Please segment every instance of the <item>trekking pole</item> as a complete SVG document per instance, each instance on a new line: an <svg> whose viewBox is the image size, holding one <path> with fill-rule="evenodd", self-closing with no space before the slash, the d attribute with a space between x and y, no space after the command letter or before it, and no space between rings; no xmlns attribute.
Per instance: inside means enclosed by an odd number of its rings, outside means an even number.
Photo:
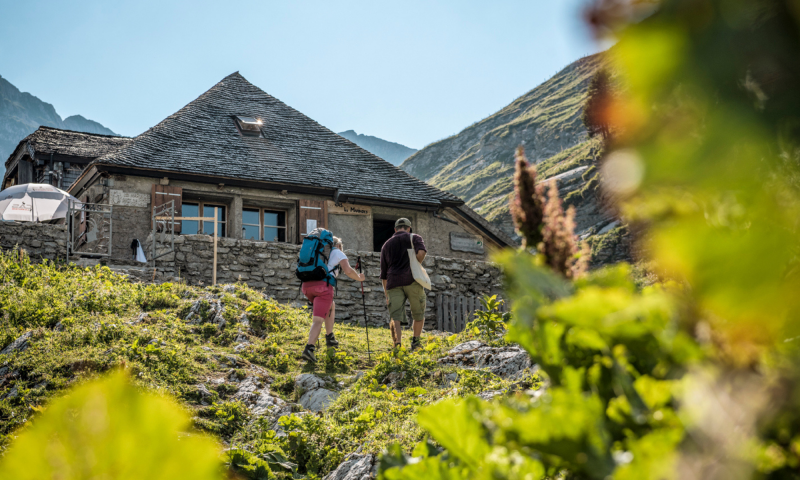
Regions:
<svg viewBox="0 0 800 480"><path fill-rule="evenodd" d="M366 308L365 301L365 294L363 285L363 281L361 281L362 302L364 314L367 345L368 361L371 362L371 354L369 340L368 328ZM357 265L356 267L360 274L362 272L362 263L360 255L357 258Z"/></svg>

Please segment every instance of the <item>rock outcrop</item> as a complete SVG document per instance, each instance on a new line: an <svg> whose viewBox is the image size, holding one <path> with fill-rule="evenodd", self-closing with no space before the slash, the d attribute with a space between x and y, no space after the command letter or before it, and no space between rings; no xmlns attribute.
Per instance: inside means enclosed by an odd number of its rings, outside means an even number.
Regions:
<svg viewBox="0 0 800 480"><path fill-rule="evenodd" d="M331 473L325 476L323 480L369 480L377 477L378 463L374 455L366 454L351 454Z"/></svg>
<svg viewBox="0 0 800 480"><path fill-rule="evenodd" d="M327 408L340 394L335 391L327 388L327 382L321 378L313 374L301 374L295 380L295 388L299 391L303 392L299 400L299 404L309 411L318 412Z"/></svg>
<svg viewBox="0 0 800 480"><path fill-rule="evenodd" d="M476 340L472 340L458 345L449 351L446 356L438 360L441 365L450 365L465 369L485 369L500 377L515 380L521 378L532 366L530 356L520 346L493 347Z"/></svg>

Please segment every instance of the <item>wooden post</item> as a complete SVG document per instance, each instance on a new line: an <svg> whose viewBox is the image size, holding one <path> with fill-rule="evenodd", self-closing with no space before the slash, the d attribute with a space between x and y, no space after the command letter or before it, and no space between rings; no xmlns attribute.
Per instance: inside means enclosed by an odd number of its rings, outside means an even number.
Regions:
<svg viewBox="0 0 800 480"><path fill-rule="evenodd" d="M212 285L215 286L217 282L217 252L218 230L218 207L214 207L214 224L213 247L213 260Z"/></svg>
<svg viewBox="0 0 800 480"><path fill-rule="evenodd" d="M457 297L454 295L450 297L450 328L453 333L457 333Z"/></svg>
<svg viewBox="0 0 800 480"><path fill-rule="evenodd" d="M442 326L443 326L442 319L442 294L437 294L435 303L436 309L437 330L443 331Z"/></svg>

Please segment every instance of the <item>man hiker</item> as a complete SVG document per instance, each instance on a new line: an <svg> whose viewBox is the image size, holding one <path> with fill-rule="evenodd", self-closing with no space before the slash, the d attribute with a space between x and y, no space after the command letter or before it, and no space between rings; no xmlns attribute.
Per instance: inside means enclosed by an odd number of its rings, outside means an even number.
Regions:
<svg viewBox="0 0 800 480"><path fill-rule="evenodd" d="M426 296L422 285L413 278L408 251L413 243L416 258L421 264L427 253L422 237L411 232L411 221L406 218L400 218L395 223L395 234L385 242L381 250L381 266L380 277L382 281L391 320L390 327L395 348L401 345L402 322L405 315L405 300L409 300L413 321L413 336L410 347L412 352L421 347L420 338L423 327L426 302Z"/></svg>

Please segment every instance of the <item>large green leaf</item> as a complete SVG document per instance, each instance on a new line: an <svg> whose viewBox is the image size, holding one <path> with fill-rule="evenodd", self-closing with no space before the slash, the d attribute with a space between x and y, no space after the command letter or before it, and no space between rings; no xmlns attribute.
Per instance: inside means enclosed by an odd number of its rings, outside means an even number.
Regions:
<svg viewBox="0 0 800 480"><path fill-rule="evenodd" d="M190 420L185 411L169 398L142 391L130 384L125 373L118 372L106 378L82 386L50 404L40 418L36 419L31 428L22 432L0 463L0 478L22 480L58 479L63 480L106 479L122 480L163 479L219 480L221 476L220 449L210 438L188 431Z"/></svg>

